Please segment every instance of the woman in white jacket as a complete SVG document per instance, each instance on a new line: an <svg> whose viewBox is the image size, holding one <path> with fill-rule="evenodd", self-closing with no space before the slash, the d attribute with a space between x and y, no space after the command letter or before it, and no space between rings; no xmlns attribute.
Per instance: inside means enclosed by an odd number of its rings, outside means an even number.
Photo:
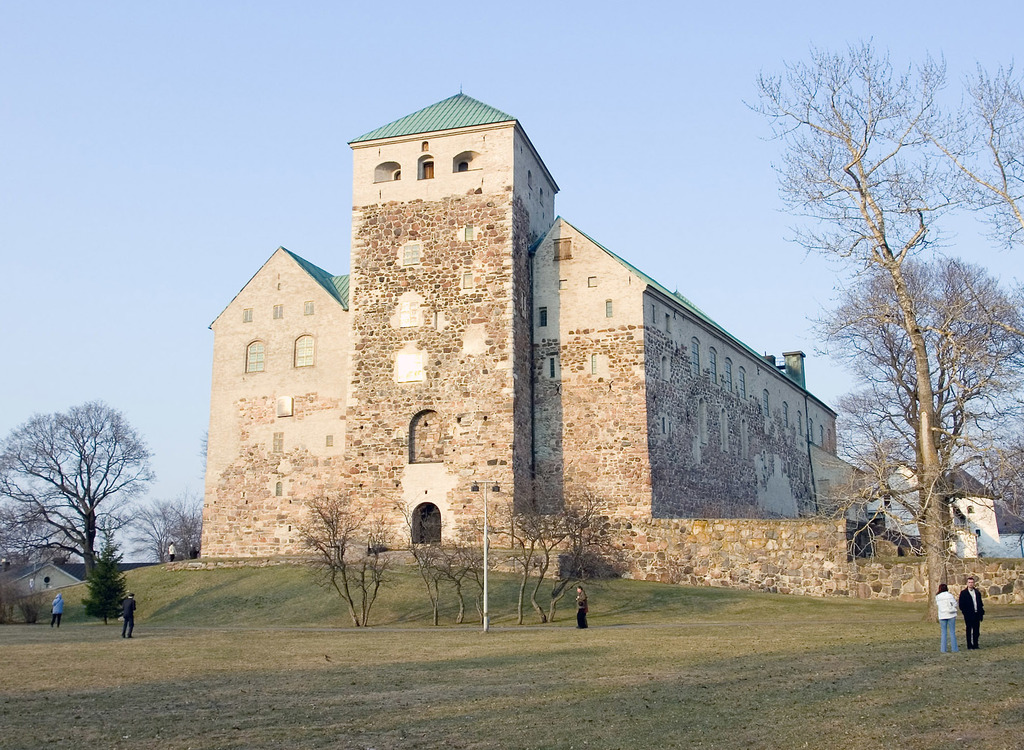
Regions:
<svg viewBox="0 0 1024 750"><path fill-rule="evenodd" d="M959 651L956 637L955 626L957 610L957 603L955 598L948 590L948 586L944 583L939 585L939 592L935 597L941 631L940 652L947 652L947 639L953 653Z"/></svg>

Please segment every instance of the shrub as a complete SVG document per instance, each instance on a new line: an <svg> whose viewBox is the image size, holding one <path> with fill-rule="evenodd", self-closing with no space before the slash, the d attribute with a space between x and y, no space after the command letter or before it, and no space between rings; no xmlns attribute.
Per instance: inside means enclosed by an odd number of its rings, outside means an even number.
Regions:
<svg viewBox="0 0 1024 750"><path fill-rule="evenodd" d="M39 614L44 611L47 606L48 600L48 595L43 593L35 593L26 595L17 598L16 605L18 610L21 614L23 621L28 624L32 624L38 622Z"/></svg>

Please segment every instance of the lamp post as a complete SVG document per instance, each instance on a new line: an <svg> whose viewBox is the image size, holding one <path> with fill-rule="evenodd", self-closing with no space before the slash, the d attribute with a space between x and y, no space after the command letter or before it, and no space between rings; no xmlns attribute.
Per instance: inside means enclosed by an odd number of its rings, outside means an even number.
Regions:
<svg viewBox="0 0 1024 750"><path fill-rule="evenodd" d="M480 492L483 487L483 520L484 524L483 535L483 632L489 632L488 593L488 564L489 542L488 507L488 485L492 485L491 491L500 492L500 486L489 481L480 482L476 481L471 486L471 492Z"/></svg>

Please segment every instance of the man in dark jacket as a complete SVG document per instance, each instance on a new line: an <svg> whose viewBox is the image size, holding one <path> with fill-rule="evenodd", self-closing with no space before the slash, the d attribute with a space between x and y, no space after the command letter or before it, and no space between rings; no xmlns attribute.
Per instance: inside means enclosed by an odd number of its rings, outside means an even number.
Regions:
<svg viewBox="0 0 1024 750"><path fill-rule="evenodd" d="M963 614L966 628L967 649L979 649L978 642L981 622L984 615L984 608L980 591L975 586L975 578L971 575L967 580L967 587L960 592L958 604Z"/></svg>
<svg viewBox="0 0 1024 750"><path fill-rule="evenodd" d="M129 592L127 596L122 602L123 622L122 637L132 638L132 633L134 626L134 613L136 608L136 604L133 593Z"/></svg>

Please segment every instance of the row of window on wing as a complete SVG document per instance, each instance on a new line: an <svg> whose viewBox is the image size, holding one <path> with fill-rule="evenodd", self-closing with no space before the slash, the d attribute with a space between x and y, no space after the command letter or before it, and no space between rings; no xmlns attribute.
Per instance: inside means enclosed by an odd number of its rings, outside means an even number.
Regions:
<svg viewBox="0 0 1024 750"><path fill-rule="evenodd" d="M387 161L377 165L374 172L374 183L402 180L402 165L395 161ZM467 172L474 168L472 163L481 156L475 151L464 151L452 158L452 173ZM418 180L425 180L434 179L435 173L435 157L428 153L424 153L417 161L416 167ZM428 151L429 143L425 140L422 144L422 151Z"/></svg>
<svg viewBox="0 0 1024 750"><path fill-rule="evenodd" d="M314 365L315 356L315 347L313 335L302 335L295 340L293 351L293 368L310 367ZM248 344L246 349L245 372L250 373L261 372L265 371L266 353L266 346L265 342L258 340Z"/></svg>
<svg viewBox="0 0 1024 750"><path fill-rule="evenodd" d="M284 305L278 304L273 306L272 315L273 319L278 320L284 318ZM243 308L243 323L249 323L253 322L254 308ZM305 301L303 304L303 314L308 316L314 314L314 301Z"/></svg>

